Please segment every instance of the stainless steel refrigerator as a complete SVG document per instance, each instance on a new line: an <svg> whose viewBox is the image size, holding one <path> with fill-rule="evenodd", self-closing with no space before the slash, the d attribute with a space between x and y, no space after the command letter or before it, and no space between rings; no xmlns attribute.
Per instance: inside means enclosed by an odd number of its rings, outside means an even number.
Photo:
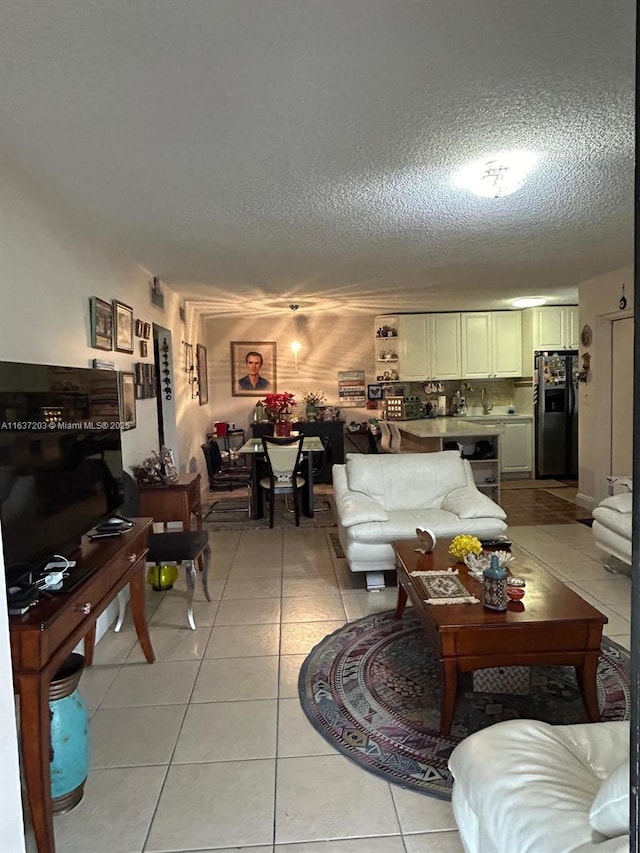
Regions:
<svg viewBox="0 0 640 853"><path fill-rule="evenodd" d="M575 350L535 353L534 393L536 477L561 477L577 479L578 473L578 396L577 392L578 354Z"/></svg>

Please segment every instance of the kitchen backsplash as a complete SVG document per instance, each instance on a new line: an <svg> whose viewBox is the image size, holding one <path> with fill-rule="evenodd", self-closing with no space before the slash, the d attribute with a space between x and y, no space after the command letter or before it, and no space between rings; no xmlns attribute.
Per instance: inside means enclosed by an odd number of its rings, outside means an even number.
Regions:
<svg viewBox="0 0 640 853"><path fill-rule="evenodd" d="M403 387L406 395L417 396L422 400L431 400L435 402L440 393L446 395L448 404L458 390L465 399L468 407L482 407L482 392L484 388L487 402L492 404L496 410L505 410L513 403L517 413L524 414L533 414L533 388L530 380L496 379L494 380L450 380L441 382L442 391L428 394L424 391L425 382L399 382L397 387Z"/></svg>

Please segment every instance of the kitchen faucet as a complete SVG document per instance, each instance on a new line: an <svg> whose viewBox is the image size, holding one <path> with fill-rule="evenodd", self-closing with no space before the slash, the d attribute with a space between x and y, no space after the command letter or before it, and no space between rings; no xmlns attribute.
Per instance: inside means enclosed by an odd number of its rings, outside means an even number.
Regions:
<svg viewBox="0 0 640 853"><path fill-rule="evenodd" d="M488 402L487 398L486 389L483 387L481 390L481 402L484 415L490 414L493 408L493 404Z"/></svg>

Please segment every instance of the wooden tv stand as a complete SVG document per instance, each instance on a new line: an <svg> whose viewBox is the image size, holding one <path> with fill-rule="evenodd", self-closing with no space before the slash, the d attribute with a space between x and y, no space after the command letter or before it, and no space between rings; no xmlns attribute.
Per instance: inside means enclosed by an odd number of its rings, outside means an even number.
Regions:
<svg viewBox="0 0 640 853"><path fill-rule="evenodd" d="M87 665L92 663L97 619L124 586L130 585L132 615L138 638L146 659L151 664L155 659L148 631L144 607L145 561L152 518L136 518L134 528L119 538L92 543L84 536L75 568L95 568L94 572L68 593L44 598L22 615L9 617L9 624L14 686L20 697L20 739L25 781L38 853L54 853L55 845L51 797L49 688L51 680L68 656L83 638L87 638Z"/></svg>

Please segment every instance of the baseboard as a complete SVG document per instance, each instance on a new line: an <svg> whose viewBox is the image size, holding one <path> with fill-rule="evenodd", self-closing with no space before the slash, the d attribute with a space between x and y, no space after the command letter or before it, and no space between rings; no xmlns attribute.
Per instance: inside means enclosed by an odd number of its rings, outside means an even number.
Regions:
<svg viewBox="0 0 640 853"><path fill-rule="evenodd" d="M577 493L575 497L575 503L580 506L587 508L587 509L592 510L595 505L596 507L596 502L592 496L586 495L581 493Z"/></svg>

